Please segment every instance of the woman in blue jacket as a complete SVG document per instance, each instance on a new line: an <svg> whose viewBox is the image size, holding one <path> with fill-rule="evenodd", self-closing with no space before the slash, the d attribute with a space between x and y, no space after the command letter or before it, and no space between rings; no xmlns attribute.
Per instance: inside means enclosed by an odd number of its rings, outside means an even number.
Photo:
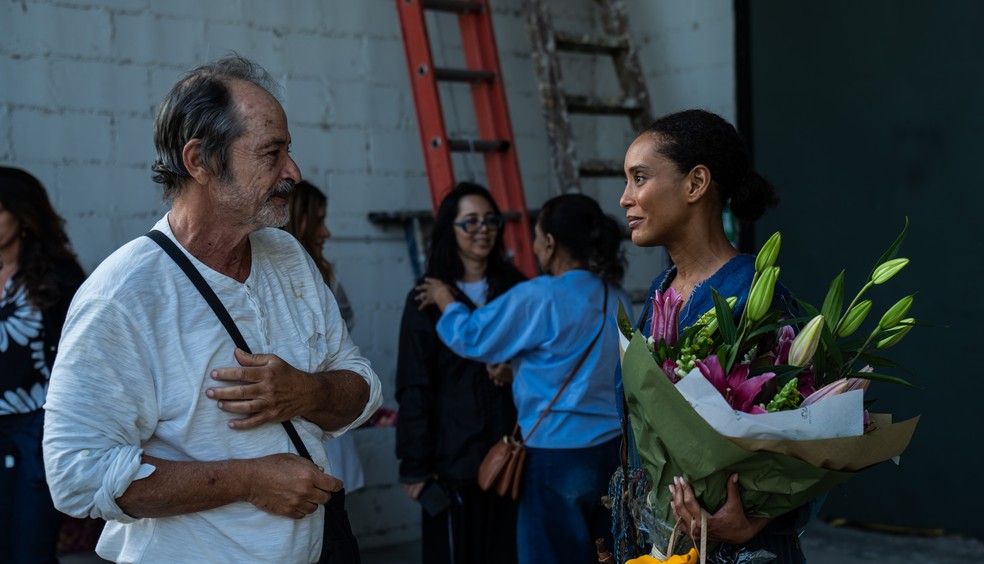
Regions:
<svg viewBox="0 0 984 564"><path fill-rule="evenodd" d="M625 266L620 251L621 232L615 220L605 215L593 199L574 193L553 198L542 206L535 229L534 251L545 275L517 285L498 299L473 311L455 301L449 286L429 278L417 287L420 308L436 305L442 312L436 331L443 342L458 355L489 363L511 362L515 373L512 389L521 434L526 437L527 457L523 472L517 532L519 563L596 562L594 539L608 536L608 511L600 504L617 459L620 430L611 379L618 359L616 316L618 301L629 302L619 286ZM573 373L571 381L558 396L558 391Z"/></svg>

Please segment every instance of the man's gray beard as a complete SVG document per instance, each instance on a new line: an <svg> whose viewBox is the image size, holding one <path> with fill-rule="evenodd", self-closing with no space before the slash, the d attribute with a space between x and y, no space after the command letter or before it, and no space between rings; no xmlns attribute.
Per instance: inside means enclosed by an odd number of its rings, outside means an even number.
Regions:
<svg viewBox="0 0 984 564"><path fill-rule="evenodd" d="M273 205L269 200L264 203L259 212L245 221L249 225L255 225L261 227L272 227L277 228L282 227L288 223L289 219L289 204L286 203L282 206ZM280 182L275 190L271 192L270 197L277 195L288 196L293 189L293 183L288 181Z"/></svg>
<svg viewBox="0 0 984 564"><path fill-rule="evenodd" d="M277 206L267 201L257 214L247 220L248 224L264 227L272 227L277 228L282 227L288 223L289 219L289 212L288 205Z"/></svg>

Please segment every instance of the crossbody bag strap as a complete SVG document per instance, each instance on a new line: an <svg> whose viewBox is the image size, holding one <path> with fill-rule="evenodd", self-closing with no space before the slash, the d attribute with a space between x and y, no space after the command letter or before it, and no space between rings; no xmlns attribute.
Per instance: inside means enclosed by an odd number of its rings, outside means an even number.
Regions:
<svg viewBox="0 0 984 564"><path fill-rule="evenodd" d="M603 332L605 325L607 314L608 284L604 282L604 304L602 310L602 321L601 326L570 375L569 375L534 425L526 435L522 442L526 443L559 398L562 393L571 382L586 360L594 346Z"/></svg>
<svg viewBox="0 0 984 564"><path fill-rule="evenodd" d="M181 269L201 294L225 328L238 348L250 354L252 352L228 311L202 275L174 242L161 231L155 229L150 231L146 235L160 246L174 261ZM311 455L303 443L294 425L289 419L281 423L299 454L306 459L312 460Z"/></svg>

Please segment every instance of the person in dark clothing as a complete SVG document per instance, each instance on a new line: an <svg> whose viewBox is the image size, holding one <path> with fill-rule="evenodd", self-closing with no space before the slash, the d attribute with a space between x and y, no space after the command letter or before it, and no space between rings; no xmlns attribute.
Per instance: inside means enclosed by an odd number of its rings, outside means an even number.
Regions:
<svg viewBox="0 0 984 564"><path fill-rule="evenodd" d="M400 460L400 482L409 497L422 502L422 562L433 563L508 564L516 561L516 502L479 489L476 483L479 465L492 444L513 430L517 418L510 387L511 369L506 365L488 365L458 357L439 340L435 327L441 312L435 307L419 308L413 289L407 296L400 329L396 398L400 405L397 427L397 456ZM502 239L502 215L487 189L472 183L460 183L444 198L435 219L426 276L442 280L452 288L457 300L474 309L498 297L525 277L506 260Z"/></svg>
<svg viewBox="0 0 984 564"><path fill-rule="evenodd" d="M62 516L54 507L45 478L41 449L44 414L42 409L68 305L85 277L64 231L64 221L53 209L43 186L35 177L20 169L0 166L0 368L0 458L3 462L0 472L0 562L56 562L57 542Z"/></svg>

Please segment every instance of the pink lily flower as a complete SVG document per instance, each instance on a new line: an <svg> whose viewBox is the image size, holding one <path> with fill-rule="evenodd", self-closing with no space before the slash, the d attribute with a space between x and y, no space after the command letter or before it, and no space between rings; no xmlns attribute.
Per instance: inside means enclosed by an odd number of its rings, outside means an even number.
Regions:
<svg viewBox="0 0 984 564"><path fill-rule="evenodd" d="M775 360L774 365L784 365L788 364L789 352L796 335L794 330L790 325L785 325L780 330L778 336L778 340L774 349Z"/></svg>
<svg viewBox="0 0 984 564"><path fill-rule="evenodd" d="M863 413L863 419L864 433L872 432L875 428L871 421L869 412L866 408ZM856 382L854 389L862 389L865 393L870 385L871 381L866 379L864 382ZM866 364L859 372L873 372L874 368Z"/></svg>
<svg viewBox="0 0 984 564"><path fill-rule="evenodd" d="M827 398L846 392L860 389L866 391L869 386L871 381L867 379L857 378L842 378L824 386L810 395L805 395L800 407L805 407ZM863 412L863 428L865 433L869 432L874 429L871 424L869 411L866 408ZM871 367L865 367L860 371L865 372L872 371Z"/></svg>
<svg viewBox="0 0 984 564"><path fill-rule="evenodd" d="M789 354L796 335L795 331L792 326L786 325L781 328L778 333L778 340L773 350L775 360L773 365L787 365L789 362ZM797 389L804 398L809 396L816 390L815 385L815 376L812 370L812 362L804 370L797 375L798 382Z"/></svg>
<svg viewBox="0 0 984 564"><path fill-rule="evenodd" d="M704 377L717 389L733 408L748 413L755 414L766 413L761 406L752 404L754 400L765 384L775 377L775 373L767 373L749 378L749 366L745 364L736 364L726 378L716 355L711 355L703 361L695 361L696 365Z"/></svg>
<svg viewBox="0 0 984 564"><path fill-rule="evenodd" d="M832 396L851 391L860 389L866 391L870 385L871 380L860 378L841 378L821 388L809 396L806 396L801 405L807 406ZM860 372L871 372L870 367L866 367Z"/></svg>
<svg viewBox="0 0 984 564"><path fill-rule="evenodd" d="M656 291L652 300L652 317L650 327L650 334L655 343L659 343L661 339L665 340L667 345L672 346L676 344L678 337L678 317L683 304L683 298L673 288L669 288L663 293Z"/></svg>
<svg viewBox="0 0 984 564"><path fill-rule="evenodd" d="M678 367L676 363L673 359L669 359L664 360L661 366L663 371L671 382L675 384L680 380L680 376L676 375L676 371Z"/></svg>
<svg viewBox="0 0 984 564"><path fill-rule="evenodd" d="M816 384L815 375L812 369L812 364L810 364L797 376L798 380L797 389L802 397L808 397L816 391Z"/></svg>

